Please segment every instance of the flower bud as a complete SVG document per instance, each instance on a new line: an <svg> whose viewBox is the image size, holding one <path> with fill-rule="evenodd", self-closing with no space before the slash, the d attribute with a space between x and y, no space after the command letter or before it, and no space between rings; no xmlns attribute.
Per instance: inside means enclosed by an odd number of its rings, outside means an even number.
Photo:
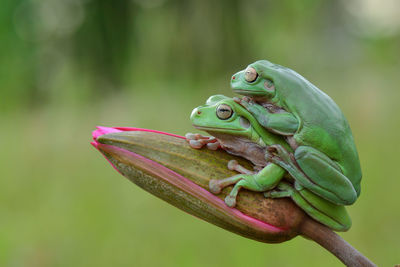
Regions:
<svg viewBox="0 0 400 267"><path fill-rule="evenodd" d="M237 206L233 208L228 207L223 201L233 187L227 187L217 196L209 192L208 184L210 179L221 179L238 174L227 168L228 161L234 159L246 168L251 168L251 164L245 160L231 155L222 150L213 151L205 148L198 150L190 148L184 137L150 130L135 128L115 128L99 127L93 134L94 141L92 143L108 160L119 172L131 181L150 193L195 216L230 231L249 238L263 242L274 243L286 241L298 235L301 224L307 215L288 198L274 199L265 198L262 193L242 190L237 199Z"/></svg>

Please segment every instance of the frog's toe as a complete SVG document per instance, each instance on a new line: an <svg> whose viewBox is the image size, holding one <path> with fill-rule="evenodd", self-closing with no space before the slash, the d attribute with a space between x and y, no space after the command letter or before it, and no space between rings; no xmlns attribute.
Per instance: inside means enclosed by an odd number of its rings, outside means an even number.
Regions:
<svg viewBox="0 0 400 267"><path fill-rule="evenodd" d="M282 182L274 189L263 193L266 198L279 198L288 197L292 196L293 192L293 188L288 184L284 182Z"/></svg>
<svg viewBox="0 0 400 267"><path fill-rule="evenodd" d="M198 149L202 148L204 144L201 141L197 140L189 140L189 143L190 147L195 148L193 149Z"/></svg>
<svg viewBox="0 0 400 267"><path fill-rule="evenodd" d="M220 148L220 143L218 142L214 142L212 143L207 143L207 148L210 150L218 150L216 149Z"/></svg>
<svg viewBox="0 0 400 267"><path fill-rule="evenodd" d="M280 158L277 152L276 147L275 145L270 145L272 146L267 146L267 148L266 152L265 157L267 161L276 162L274 161L280 160Z"/></svg>
<svg viewBox="0 0 400 267"><path fill-rule="evenodd" d="M273 162L274 157L275 158L274 154L272 154L272 153L268 151L268 147L265 154L265 158L267 162Z"/></svg>
<svg viewBox="0 0 400 267"><path fill-rule="evenodd" d="M236 205L236 197L229 195L227 197L226 195L225 201L226 205L230 207L235 207Z"/></svg>
<svg viewBox="0 0 400 267"><path fill-rule="evenodd" d="M281 152L280 145L269 145L271 146L267 146L267 149L268 153L272 154L273 155L279 155L279 152Z"/></svg>
<svg viewBox="0 0 400 267"><path fill-rule="evenodd" d="M248 104L251 100L251 98L247 96L244 96L242 99L242 101L248 102Z"/></svg>
<svg viewBox="0 0 400 267"><path fill-rule="evenodd" d="M235 160L231 160L229 161L227 166L229 170L233 170L232 171L236 169L236 167L238 164L239 163Z"/></svg>
<svg viewBox="0 0 400 267"><path fill-rule="evenodd" d="M233 97L234 102L238 103L239 105L241 101L241 98L237 97Z"/></svg>
<svg viewBox="0 0 400 267"><path fill-rule="evenodd" d="M271 191L264 192L264 196L267 198L276 198L278 194L279 196L280 192L281 191L275 190L269 190Z"/></svg>
<svg viewBox="0 0 400 267"><path fill-rule="evenodd" d="M246 174L249 175L254 174L254 172L249 170L242 166L235 160L230 160L227 165L228 169L234 171L238 172L242 174Z"/></svg>
<svg viewBox="0 0 400 267"><path fill-rule="evenodd" d="M289 153L283 146L276 144L277 145L272 145L267 147L267 153L268 153L267 157L272 160L275 160L279 158L281 160L288 163L292 161Z"/></svg>
<svg viewBox="0 0 400 267"><path fill-rule="evenodd" d="M255 104L255 100L254 102L253 98L246 96L244 98L243 96L243 101L244 101L248 103L248 105L254 105Z"/></svg>
<svg viewBox="0 0 400 267"><path fill-rule="evenodd" d="M271 196L271 192L275 190L271 190L263 193L264 197L269 198L273 198Z"/></svg>
<svg viewBox="0 0 400 267"><path fill-rule="evenodd" d="M186 133L185 136L186 140L188 141L192 140L196 140L196 134L192 133Z"/></svg>
<svg viewBox="0 0 400 267"><path fill-rule="evenodd" d="M211 179L209 182L209 189L211 193L215 194L219 194L221 192L222 188L219 182L217 181L219 180Z"/></svg>
<svg viewBox="0 0 400 267"><path fill-rule="evenodd" d="M249 99L251 98L246 97L240 98L237 97L233 98L234 101L242 106L247 109L248 108L249 108L251 104L250 102L253 102Z"/></svg>

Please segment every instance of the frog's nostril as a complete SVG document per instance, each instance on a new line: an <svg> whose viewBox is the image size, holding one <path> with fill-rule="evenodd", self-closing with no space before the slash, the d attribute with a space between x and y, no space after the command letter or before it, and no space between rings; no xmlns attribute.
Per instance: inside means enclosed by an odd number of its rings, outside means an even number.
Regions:
<svg viewBox="0 0 400 267"><path fill-rule="evenodd" d="M196 107L198 108L193 109L191 114L190 117L192 119L200 118L202 116L200 115L202 112L199 108L201 107Z"/></svg>

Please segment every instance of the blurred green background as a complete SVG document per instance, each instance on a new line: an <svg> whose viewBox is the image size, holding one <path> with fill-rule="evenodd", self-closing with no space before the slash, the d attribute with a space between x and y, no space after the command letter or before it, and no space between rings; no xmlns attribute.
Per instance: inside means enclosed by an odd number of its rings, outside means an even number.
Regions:
<svg viewBox="0 0 400 267"><path fill-rule="evenodd" d="M399 172L394 169L398 162L400 119L399 91L400 73L400 2L395 0L319 1L314 0L256 1L235 0L231 1L138 0L124 1L90 0L2 0L0 11L0 149L0 266L341 266L340 262L317 245L300 237L288 242L276 245L264 244L243 238L192 217L143 191L118 174L89 143L95 125L141 127L182 134L193 130L189 120L190 111L213 94L233 95L229 87L230 75L258 59L266 59L293 68L326 92L338 103L350 122L359 151L363 172L362 194L356 204L348 208L353 220L353 229L340 235L381 267L400 263L400 227Z"/></svg>

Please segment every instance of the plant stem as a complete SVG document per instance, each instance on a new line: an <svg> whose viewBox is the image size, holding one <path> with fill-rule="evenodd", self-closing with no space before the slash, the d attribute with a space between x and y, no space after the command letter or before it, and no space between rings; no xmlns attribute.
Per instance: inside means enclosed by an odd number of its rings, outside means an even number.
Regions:
<svg viewBox="0 0 400 267"><path fill-rule="evenodd" d="M310 218L304 220L304 222L300 228L300 233L304 236L313 240L326 249L334 255L343 262L346 266L357 267L376 267L376 265L358 251L337 234L333 231L327 227L315 221Z"/></svg>

